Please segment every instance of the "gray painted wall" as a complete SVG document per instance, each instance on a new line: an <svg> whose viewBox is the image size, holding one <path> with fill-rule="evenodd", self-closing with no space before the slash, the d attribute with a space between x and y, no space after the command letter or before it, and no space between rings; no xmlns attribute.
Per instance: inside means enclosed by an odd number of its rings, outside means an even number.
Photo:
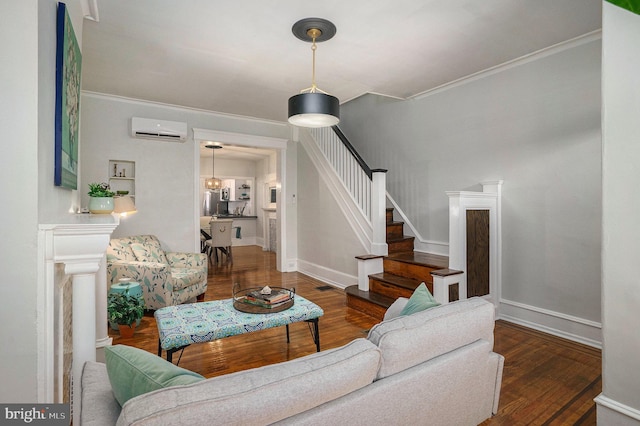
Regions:
<svg viewBox="0 0 640 426"><path fill-rule="evenodd" d="M347 103L342 108L341 128L370 166L388 169L388 192L399 204L424 240L447 242L448 238L448 205L447 190L479 190L481 181L503 179L503 299L593 321L600 321L600 223L601 219L600 66L601 40L588 40L458 84L406 102L369 94Z"/></svg>
<svg viewBox="0 0 640 426"><path fill-rule="evenodd" d="M108 176L108 163L109 159L136 161L136 205L139 212L124 219L113 233L114 237L147 233L157 235L166 249L177 251L192 251L198 247L197 235L200 199L195 183L199 178L199 148L192 139L192 127L283 138L288 138L289 130L285 124L246 119L175 107L90 94L82 94L82 116L81 129L83 136L81 159L82 206L88 205L87 187L89 182L104 182ZM187 141L181 143L131 138L130 133L130 118L139 117L186 122L189 130ZM224 174L222 170L216 169L216 173Z"/></svg>
<svg viewBox="0 0 640 426"><path fill-rule="evenodd" d="M358 241L355 234L342 213L334 197L318 172L306 151L299 144L297 169L298 177L297 183L298 249L298 259L311 264L357 278L357 264L354 256L368 254ZM343 287L355 282L345 282L345 277L328 278L335 281L340 280L337 284ZM307 265L302 265L303 270L310 272ZM319 270L316 274L323 275ZM329 277L331 273L323 276Z"/></svg>

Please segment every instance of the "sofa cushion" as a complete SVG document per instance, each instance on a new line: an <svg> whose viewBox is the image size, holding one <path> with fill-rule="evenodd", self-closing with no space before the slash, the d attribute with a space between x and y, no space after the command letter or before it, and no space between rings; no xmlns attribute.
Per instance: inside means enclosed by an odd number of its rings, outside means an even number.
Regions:
<svg viewBox="0 0 640 426"><path fill-rule="evenodd" d="M410 315L397 317L377 324L369 331L368 340L378 346L382 352L382 364L376 379L384 378L480 339L487 340L493 348L493 335L495 308L492 304L481 298L475 297L470 299L447 304Z"/></svg>
<svg viewBox="0 0 640 426"><path fill-rule="evenodd" d="M105 346L105 356L108 376L115 397L121 405L125 404L129 399L142 394L167 387L195 383L205 379L201 375L176 366L158 356L137 348L123 345Z"/></svg>
<svg viewBox="0 0 640 426"><path fill-rule="evenodd" d="M383 320L385 321L400 316L402 311L407 303L409 299L404 297L399 297L392 303L386 311Z"/></svg>
<svg viewBox="0 0 640 426"><path fill-rule="evenodd" d="M80 414L80 424L84 426L94 426L111 425L115 424L120 414L121 408L117 401L114 397L107 373L105 364L90 361L85 363L82 374L81 383L81 394L82 408Z"/></svg>
<svg viewBox="0 0 640 426"><path fill-rule="evenodd" d="M204 419L209 419L217 424L258 425L269 424L340 397L372 383L380 364L380 352L374 345L364 339L357 339L340 348L324 351L286 362L212 378L193 385L163 389L132 399L123 406L118 426L139 422L149 425L158 424L202 424Z"/></svg>
<svg viewBox="0 0 640 426"><path fill-rule="evenodd" d="M440 305L429 291L423 281L415 290L405 306L400 313L400 315L408 315L422 311Z"/></svg>

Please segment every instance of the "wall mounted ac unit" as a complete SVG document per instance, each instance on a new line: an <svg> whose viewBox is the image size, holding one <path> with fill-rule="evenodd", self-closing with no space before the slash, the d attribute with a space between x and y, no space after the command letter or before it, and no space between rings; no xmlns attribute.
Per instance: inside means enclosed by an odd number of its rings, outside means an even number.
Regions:
<svg viewBox="0 0 640 426"><path fill-rule="evenodd" d="M143 118L136 117L132 117L131 122L131 136L138 138L183 142L186 140L187 134L187 123Z"/></svg>

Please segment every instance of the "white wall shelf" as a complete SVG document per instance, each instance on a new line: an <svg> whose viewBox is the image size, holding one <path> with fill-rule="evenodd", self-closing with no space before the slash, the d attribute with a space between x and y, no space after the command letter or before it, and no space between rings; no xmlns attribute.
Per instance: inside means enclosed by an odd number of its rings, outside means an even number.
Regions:
<svg viewBox="0 0 640 426"><path fill-rule="evenodd" d="M111 190L115 192L122 191L128 191L128 195L135 197L135 172L136 170L134 161L122 160L109 160L108 177L109 175L109 183Z"/></svg>

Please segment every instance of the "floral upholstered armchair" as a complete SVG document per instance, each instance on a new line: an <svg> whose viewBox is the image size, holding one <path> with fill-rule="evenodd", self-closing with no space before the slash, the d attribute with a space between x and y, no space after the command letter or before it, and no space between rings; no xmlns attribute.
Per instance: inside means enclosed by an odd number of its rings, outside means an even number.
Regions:
<svg viewBox="0 0 640 426"><path fill-rule="evenodd" d="M205 294L207 287L207 255L198 253L165 252L161 247L159 240L153 234L111 239L107 252L107 273L109 284L117 284L121 278L127 278L139 283L142 289L146 309L158 309L162 307L195 301L197 297Z"/></svg>

